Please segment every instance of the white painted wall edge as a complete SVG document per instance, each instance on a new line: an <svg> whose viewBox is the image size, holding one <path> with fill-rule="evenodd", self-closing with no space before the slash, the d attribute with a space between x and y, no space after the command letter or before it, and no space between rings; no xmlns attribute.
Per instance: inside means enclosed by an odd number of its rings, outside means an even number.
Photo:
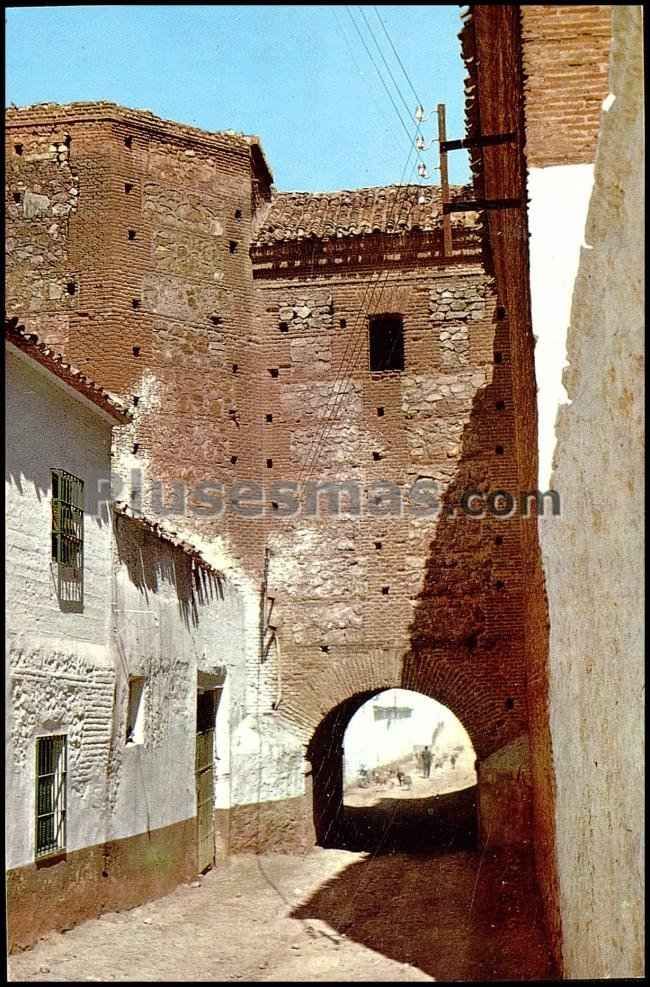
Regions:
<svg viewBox="0 0 650 987"><path fill-rule="evenodd" d="M574 286L582 247L589 247L584 242L585 225L593 186L594 164L577 164L530 169L528 177L529 205L531 305L533 332L536 338L535 365L538 394L538 445L539 455L538 488L543 491L549 488L556 440L556 423L559 406L570 403L562 380L566 359L566 344Z"/></svg>

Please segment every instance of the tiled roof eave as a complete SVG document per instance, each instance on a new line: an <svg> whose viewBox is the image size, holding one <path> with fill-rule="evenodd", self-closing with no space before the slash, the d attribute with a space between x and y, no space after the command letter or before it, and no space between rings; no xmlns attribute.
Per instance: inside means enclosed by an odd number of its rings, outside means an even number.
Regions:
<svg viewBox="0 0 650 987"><path fill-rule="evenodd" d="M114 515L127 518L142 527L150 533L190 556L199 567L209 572L220 580L225 580L224 574L205 560L197 547L179 537L176 532L170 530L145 515L135 511L124 502L118 501L113 503Z"/></svg>
<svg viewBox="0 0 650 987"><path fill-rule="evenodd" d="M127 424L132 418L132 412L116 398L70 363L59 353L52 349L35 334L27 331L24 326L20 325L17 317L5 318L5 339L23 353L32 359L78 393L90 401L120 424Z"/></svg>

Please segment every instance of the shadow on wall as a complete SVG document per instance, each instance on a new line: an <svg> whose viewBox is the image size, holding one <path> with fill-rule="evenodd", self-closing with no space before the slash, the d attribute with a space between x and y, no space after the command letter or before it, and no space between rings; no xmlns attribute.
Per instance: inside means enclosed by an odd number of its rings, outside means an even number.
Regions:
<svg viewBox="0 0 650 987"><path fill-rule="evenodd" d="M477 754L481 760L527 730L521 623L520 560L520 518L470 517L461 508L461 498L467 491L478 491L484 498L490 491L505 490L518 497L509 357L509 332L506 318L497 306L494 317L492 381L475 392L469 419L463 429L455 475L445 490L417 604L410 630L411 650L404 656L401 687L427 694L449 708L467 729ZM449 414L459 413L452 407Z"/></svg>
<svg viewBox="0 0 650 987"><path fill-rule="evenodd" d="M199 625L199 607L208 605L215 600L224 600L223 584L216 574L199 566L194 566L192 558L181 549L151 532L140 522L123 515L113 515L115 541L119 562L126 567L131 581L143 594L145 599L160 592L164 586L173 587L182 620L188 630Z"/></svg>
<svg viewBox="0 0 650 987"><path fill-rule="evenodd" d="M401 963L412 965L440 981L527 980L554 979L542 928L541 913L530 857L511 848L504 850L445 852L423 856L387 854L356 861L291 913L294 919L323 921L333 929L372 950Z"/></svg>
<svg viewBox="0 0 650 987"><path fill-rule="evenodd" d="M33 455L33 448L29 455L23 455L23 448L21 440L20 468L15 468L10 464L11 452L7 438L5 449L5 483L14 488L21 497L35 498L39 503L44 500L50 503L52 496L52 490L51 469L56 468L55 464L46 463L43 468L43 460L28 475L25 470L30 464L29 460L39 458ZM97 494L93 494L92 490L84 490L85 496L84 516L86 523L91 518L99 529L110 523L109 509L105 502L99 500ZM24 449L28 449L26 443Z"/></svg>
<svg viewBox="0 0 650 987"><path fill-rule="evenodd" d="M469 416L463 429L455 473L444 494L425 569L423 583L410 629L410 650L402 657L401 680L356 693L333 708L321 721L308 744L307 759L312 767L313 820L317 844L327 847L340 846L343 796L342 753L345 729L358 708L387 687L399 687L429 696L449 708L467 730L479 762L527 732L522 620L522 579L521 522L519 517L476 519L459 510L462 495L472 489L486 496L490 491L506 490L518 496L511 383L509 328L504 312L495 305L492 341L492 380L475 391ZM449 398L442 412L451 416L464 414L465 402ZM381 682L381 669L372 668L368 673ZM489 367L490 354L486 351L484 366Z"/></svg>

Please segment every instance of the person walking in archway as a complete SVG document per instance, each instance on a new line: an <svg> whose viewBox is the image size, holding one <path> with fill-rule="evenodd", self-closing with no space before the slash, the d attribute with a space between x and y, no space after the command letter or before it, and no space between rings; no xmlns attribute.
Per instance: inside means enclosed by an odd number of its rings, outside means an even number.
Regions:
<svg viewBox="0 0 650 987"><path fill-rule="evenodd" d="M430 773L432 761L432 753L429 747L425 746L421 754L422 775L425 779L430 777Z"/></svg>

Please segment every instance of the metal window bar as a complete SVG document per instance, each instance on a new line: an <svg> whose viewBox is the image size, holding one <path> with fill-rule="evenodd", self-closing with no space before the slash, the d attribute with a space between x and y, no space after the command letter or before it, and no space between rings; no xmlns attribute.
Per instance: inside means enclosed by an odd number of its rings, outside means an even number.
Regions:
<svg viewBox="0 0 650 987"><path fill-rule="evenodd" d="M57 562L58 576L58 593L60 600L70 602L81 602L83 593L83 540L84 518L84 485L82 480L63 470L52 470L52 558Z"/></svg>
<svg viewBox="0 0 650 987"><path fill-rule="evenodd" d="M66 788L67 766L67 736L62 736L36 738L36 785L35 854L37 858L60 852L66 848Z"/></svg>

